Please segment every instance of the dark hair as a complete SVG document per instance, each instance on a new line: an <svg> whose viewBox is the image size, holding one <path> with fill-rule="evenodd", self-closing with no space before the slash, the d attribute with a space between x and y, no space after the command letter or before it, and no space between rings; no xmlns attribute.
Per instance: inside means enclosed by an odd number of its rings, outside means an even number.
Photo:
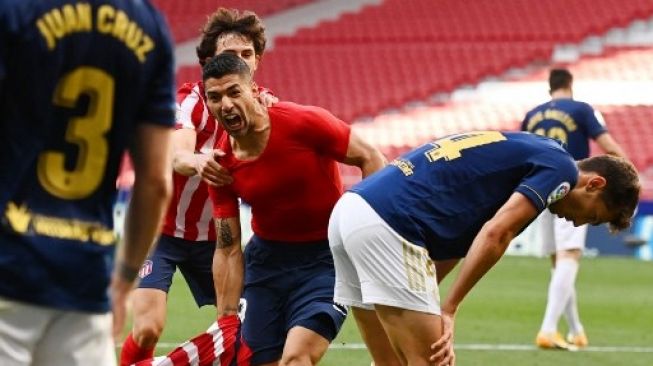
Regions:
<svg viewBox="0 0 653 366"><path fill-rule="evenodd" d="M571 73L566 69L551 69L549 76L549 82L550 92L552 92L562 88L570 88L573 81L573 77Z"/></svg>
<svg viewBox="0 0 653 366"><path fill-rule="evenodd" d="M245 11L241 12L236 9L220 8L208 17L208 20L201 30L202 36L199 44L196 48L196 53L198 57L200 65L204 66L206 59L214 56L216 51L218 38L222 35L231 33L243 36L253 43L254 51L257 56L262 56L266 45L265 27L259 17L254 13L250 11Z"/></svg>
<svg viewBox="0 0 653 366"><path fill-rule="evenodd" d="M232 53L223 53L213 57L203 66L202 73L202 78L203 82L210 78L220 78L226 75L236 74L246 76L247 78L251 78L251 72L246 62L236 55Z"/></svg>
<svg viewBox="0 0 653 366"><path fill-rule="evenodd" d="M579 169L585 172L594 172L606 179L606 184L601 197L606 205L607 209L615 213L614 219L609 222L612 231L617 231L625 229L630 226L632 217L637 206L641 187L636 169L630 162L623 158L610 155L602 155L580 160L578 164Z"/></svg>

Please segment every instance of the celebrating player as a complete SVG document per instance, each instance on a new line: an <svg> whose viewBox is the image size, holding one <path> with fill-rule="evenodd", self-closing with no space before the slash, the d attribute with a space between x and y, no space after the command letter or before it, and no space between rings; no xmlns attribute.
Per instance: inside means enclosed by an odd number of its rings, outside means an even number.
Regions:
<svg viewBox="0 0 653 366"><path fill-rule="evenodd" d="M323 109L281 102L267 109L256 102L257 92L246 64L231 54L221 54L212 59L203 69L208 108L228 134L217 146L227 154L219 161L233 176L234 182L215 191L211 189L218 241L214 261L214 280L217 294L218 320L236 315L241 294L247 302L242 332L245 341L252 351L251 365L297 364L314 366L323 355L332 339L336 336L346 316L345 308L333 302L334 268L327 240L328 217L342 190L336 161L360 167L365 177L384 165L383 156L353 133L347 125ZM241 247L238 197L251 205L253 236L245 250L244 259Z"/></svg>
<svg viewBox="0 0 653 366"><path fill-rule="evenodd" d="M231 182L231 177L214 159L214 144L222 136L223 130L206 108L203 83L199 81L182 85L177 92L177 128L173 135L173 178L174 188L172 201L167 211L161 236L157 246L144 265L141 272L142 281L132 296L133 312L133 329L124 342L121 353L121 365L128 365L141 360L151 358L165 324L167 295L171 285L174 272L178 266L186 280L198 306L215 305L215 294L211 269L213 253L215 249L215 231L207 188L207 184L219 186ZM242 58L254 74L265 49L266 41L263 24L257 15L251 12L220 8L210 16L203 29L201 40L196 50L200 66L215 55L224 52L232 53ZM277 101L269 92L262 90L260 100L268 106Z"/></svg>

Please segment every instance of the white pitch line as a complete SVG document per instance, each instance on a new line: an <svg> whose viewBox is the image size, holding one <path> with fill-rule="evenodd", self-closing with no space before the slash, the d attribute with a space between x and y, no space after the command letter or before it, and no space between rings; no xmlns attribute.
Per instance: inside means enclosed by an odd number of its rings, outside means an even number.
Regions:
<svg viewBox="0 0 653 366"><path fill-rule="evenodd" d="M486 351L534 351L540 349L534 345L512 344L456 344L454 349L461 350ZM653 347L618 346L589 346L579 351L580 352L627 353L653 353ZM364 343L337 343L330 345L330 349L337 350L366 350ZM161 347L171 348L179 346L181 343L160 342L156 346Z"/></svg>
<svg viewBox="0 0 653 366"><path fill-rule="evenodd" d="M453 347L458 350L492 351L533 351L540 349L536 346L532 345L514 344L457 344ZM579 351L581 352L595 352L618 353L653 353L653 347L614 346L589 346ZM366 349L365 345L361 343L339 343L330 345L330 349L349 350L361 350Z"/></svg>

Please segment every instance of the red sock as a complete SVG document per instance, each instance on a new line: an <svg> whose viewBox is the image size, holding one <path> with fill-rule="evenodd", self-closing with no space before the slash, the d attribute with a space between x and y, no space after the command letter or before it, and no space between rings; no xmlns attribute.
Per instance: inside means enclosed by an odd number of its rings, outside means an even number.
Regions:
<svg viewBox="0 0 653 366"><path fill-rule="evenodd" d="M128 366L139 361L147 359L152 358L154 354L154 347L150 348L141 348L134 340L130 332L123 344L120 356L120 366Z"/></svg>

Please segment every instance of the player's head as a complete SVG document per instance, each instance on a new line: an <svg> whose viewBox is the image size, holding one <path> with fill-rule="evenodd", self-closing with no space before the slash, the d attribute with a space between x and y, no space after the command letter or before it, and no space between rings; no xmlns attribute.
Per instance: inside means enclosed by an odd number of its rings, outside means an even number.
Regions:
<svg viewBox="0 0 653 366"><path fill-rule="evenodd" d="M202 35L200 43L196 48L196 52L199 60L200 65L204 65L211 57L223 52L231 52L242 58L248 65L252 73L256 71L259 62L264 52L266 44L265 28L261 20L255 13L248 11L241 12L235 9L231 9L219 8L217 11L210 15L207 22L202 29Z"/></svg>
<svg viewBox="0 0 653 366"><path fill-rule="evenodd" d="M640 183L637 171L632 164L625 159L609 155L602 155L585 159L578 162L578 166L581 173L578 184L561 200L550 205L550 212L574 222L575 225L609 223L612 231L619 231L629 227L638 202L640 190Z"/></svg>
<svg viewBox="0 0 653 366"><path fill-rule="evenodd" d="M257 101L257 90L253 82L250 70L244 60L232 53L221 53L208 61L203 68L203 80L208 108L211 113L220 123L227 133L233 136L244 136L250 131L252 119L260 105Z"/></svg>
<svg viewBox="0 0 653 366"><path fill-rule="evenodd" d="M562 89L571 90L573 82L573 77L569 70L565 69L557 68L550 70L549 78L549 85L550 89L549 92L552 93L558 90Z"/></svg>

